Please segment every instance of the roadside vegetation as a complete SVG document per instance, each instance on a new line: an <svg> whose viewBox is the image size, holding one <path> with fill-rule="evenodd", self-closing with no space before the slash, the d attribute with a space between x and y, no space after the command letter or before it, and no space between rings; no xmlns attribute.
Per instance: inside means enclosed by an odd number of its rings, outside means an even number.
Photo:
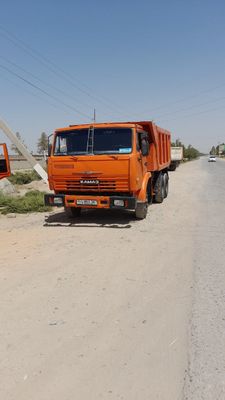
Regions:
<svg viewBox="0 0 225 400"><path fill-rule="evenodd" d="M41 192L36 190L28 192L23 196L14 196L6 195L0 192L0 213L3 214L15 213L24 214L31 212L42 212L49 211L51 208L44 205L44 196L45 192Z"/></svg>
<svg viewBox="0 0 225 400"><path fill-rule="evenodd" d="M211 155L215 155L219 156L219 155L224 157L225 155L225 143L221 143L221 144L216 146L212 146L212 147L209 153Z"/></svg>
<svg viewBox="0 0 225 400"><path fill-rule="evenodd" d="M21 172L17 172L13 173L10 177L6 178L14 185L16 184L20 185L27 184L33 181L37 181L41 179L41 177L35 172L37 171L31 170L33 171Z"/></svg>
<svg viewBox="0 0 225 400"><path fill-rule="evenodd" d="M42 132L38 140L37 145L37 150L38 154L44 154L47 152L48 146L48 137L46 133L44 132ZM21 151L17 148L15 144L12 144L11 146L11 150L16 154L20 156L22 156L22 155ZM19 132L16 132L16 136L19 141L27 148L27 147L24 141Z"/></svg>
<svg viewBox="0 0 225 400"><path fill-rule="evenodd" d="M190 144L186 147L178 138L175 142L171 143L172 146L177 147L183 147L183 154L184 160L186 160L188 161L196 159L203 155L200 151L195 148Z"/></svg>

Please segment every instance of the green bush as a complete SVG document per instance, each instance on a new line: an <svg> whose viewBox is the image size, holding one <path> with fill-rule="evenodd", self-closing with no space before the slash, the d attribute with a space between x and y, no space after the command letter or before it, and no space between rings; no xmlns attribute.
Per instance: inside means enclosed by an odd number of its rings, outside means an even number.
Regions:
<svg viewBox="0 0 225 400"><path fill-rule="evenodd" d="M45 206L44 203L44 192L36 191L37 190L28 192L23 196L19 197L19 196L15 197L7 195L4 195L4 194L0 192L0 206L1 210L0 211L2 214L15 213L23 214L31 212L42 212L50 210L50 207Z"/></svg>
<svg viewBox="0 0 225 400"><path fill-rule="evenodd" d="M33 171L21 172L16 172L11 175L8 179L12 184L16 184L20 185L27 184L33 181L37 181L41 179L41 178L34 169Z"/></svg>
<svg viewBox="0 0 225 400"><path fill-rule="evenodd" d="M188 159L189 161L198 158L201 154L198 150L193 147L194 146L189 145L186 149L184 146L184 158Z"/></svg>

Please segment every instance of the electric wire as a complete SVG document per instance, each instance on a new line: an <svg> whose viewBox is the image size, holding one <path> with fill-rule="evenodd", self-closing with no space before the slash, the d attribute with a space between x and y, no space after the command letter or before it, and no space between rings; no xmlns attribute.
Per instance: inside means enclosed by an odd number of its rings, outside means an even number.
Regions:
<svg viewBox="0 0 225 400"><path fill-rule="evenodd" d="M68 115L68 111L67 111L63 108L57 104L51 102L43 95L35 92L35 93L14 81L14 80L9 79L9 77L4 75L4 81L5 80L6 80L12 84L16 87L20 89L23 88L24 91L35 98L41 99L43 102L43 100L56 109L62 111L66 114ZM4 70L3 73L4 74ZM2 74L1 75L2 77Z"/></svg>
<svg viewBox="0 0 225 400"><path fill-rule="evenodd" d="M205 105L212 103L216 103L220 101L225 100L225 96L222 96L222 97L214 99L215 100L210 100L206 102L201 103L190 106L180 109L178 109L174 111L169 111L160 115L157 115L153 118L160 118L165 116L166 115L172 115L177 113L185 111Z"/></svg>
<svg viewBox="0 0 225 400"><path fill-rule="evenodd" d="M144 110L143 113L149 112L150 109L151 111L151 112L176 104L187 101L187 100L201 96L202 94L206 94L211 92L217 89L219 89L223 87L225 87L225 83L223 84L212 87L208 89L206 89L195 94L188 96L182 98L171 102L165 103L164 105L160 105L156 107L152 108L148 107L148 109Z"/></svg>
<svg viewBox="0 0 225 400"><path fill-rule="evenodd" d="M77 101L72 95L58 88L51 84L46 82L42 79L38 77L29 71L15 63L15 62L10 61L9 59L0 55L1 60L2 59L12 66L15 67L29 75L38 81L50 88L65 96ZM93 109L93 105L91 105L87 103L81 102L79 99L79 102L80 104L90 108Z"/></svg>
<svg viewBox="0 0 225 400"><path fill-rule="evenodd" d="M16 46L22 48L22 50L37 60L48 69L53 73L62 79L66 81L75 88L87 96L103 104L107 107L115 111L115 110L121 114L125 115L121 110L122 107L113 103L112 101L107 99L102 96L97 96L80 87L79 85L75 84L73 80L74 78L57 65L44 56L40 53L29 46L24 42L16 37L1 25L0 24L1 35L4 37ZM83 84L86 88L88 86Z"/></svg>
<svg viewBox="0 0 225 400"><path fill-rule="evenodd" d="M97 96L91 94L77 85L72 81L73 77L57 65L57 66L51 61L40 53L32 48L24 42L16 37L1 25L0 26L1 34L8 40L12 42L16 46L21 48L32 57L36 59L52 72L62 78L63 73L63 78L73 86L84 94L95 100L102 102L102 100ZM151 110L151 115L153 111L154 111L176 104L187 101L189 99L195 98L203 94L209 93L217 89L225 86L225 84L221 84L210 88L193 95L187 96L177 100L156 107ZM164 115L176 113L197 107L201 105L208 104L214 101L208 101L210 102L201 103L197 105L187 107L180 110L176 110L171 112L167 112L160 115L154 117L154 119L163 117ZM60 89L58 89L51 85L45 83L45 84L63 94L69 96L65 92ZM41 79L36 77L31 73L23 69L27 74L33 75L33 77L41 82ZM190 114L187 116L197 115L200 113L208 112L208 110L192 114ZM75 108L65 103L64 104L65 106L70 108L76 110ZM52 97L56 100L55 97L46 92L45 94ZM224 98L220 98L215 100L215 102L222 100ZM88 88L88 86L82 83L82 85ZM38 90L45 92L44 90L39 88ZM142 112L142 114L149 110L149 107L147 110ZM22 68L17 65L17 67L22 70ZM79 112L78 113L88 116L83 113ZM120 114L125 114L120 111ZM61 101L58 98L57 101ZM104 104L108 106L108 104Z"/></svg>
<svg viewBox="0 0 225 400"><path fill-rule="evenodd" d="M200 111L195 113L192 113L187 115L181 116L174 118L168 118L160 120L161 121L174 121L178 119L189 118L193 116L197 116L203 114L216 111L221 110L225 110L225 106L220 106L222 107L211 108L207 110Z"/></svg>
<svg viewBox="0 0 225 400"><path fill-rule="evenodd" d="M80 111L76 108L72 106L71 106L55 96L52 95L45 90L41 88L27 79L25 78L13 71L1 64L0 63L0 68L4 69L5 70L12 75L16 76L19 79L36 89L44 94L49 97L62 104L68 108L74 111L78 114L86 117L89 119L91 119L91 117L87 114Z"/></svg>

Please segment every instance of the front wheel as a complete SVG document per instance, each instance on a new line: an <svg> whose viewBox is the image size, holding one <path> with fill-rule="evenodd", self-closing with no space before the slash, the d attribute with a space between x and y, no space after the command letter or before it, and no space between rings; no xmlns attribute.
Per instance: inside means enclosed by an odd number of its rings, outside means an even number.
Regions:
<svg viewBox="0 0 225 400"><path fill-rule="evenodd" d="M67 217L71 218L75 218L80 216L81 212L81 208L71 207L65 207L64 209L67 216Z"/></svg>
<svg viewBox="0 0 225 400"><path fill-rule="evenodd" d="M144 203L137 203L135 211L135 215L137 219L145 219L147 215L148 207L148 203L146 202Z"/></svg>
<svg viewBox="0 0 225 400"><path fill-rule="evenodd" d="M149 197L148 190L147 188L146 195L146 201L144 202L137 202L136 206L135 213L136 218L142 220L140 219L145 219L147 215L148 211L148 199Z"/></svg>

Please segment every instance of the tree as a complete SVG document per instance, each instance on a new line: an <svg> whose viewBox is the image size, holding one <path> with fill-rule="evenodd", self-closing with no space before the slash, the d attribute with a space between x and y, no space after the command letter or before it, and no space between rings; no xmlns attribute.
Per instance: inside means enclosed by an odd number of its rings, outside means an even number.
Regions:
<svg viewBox="0 0 225 400"><path fill-rule="evenodd" d="M200 152L191 145L187 145L189 146L186 149L184 146L184 158L187 158L189 160L195 159L199 157L201 154Z"/></svg>
<svg viewBox="0 0 225 400"><path fill-rule="evenodd" d="M210 151L210 155L216 155L217 151L215 147L216 146L212 146L211 150Z"/></svg>
<svg viewBox="0 0 225 400"><path fill-rule="evenodd" d="M42 133L39 139L38 138L37 146L37 150L38 154L43 154L47 151L48 147L48 137L46 133L44 132L42 132Z"/></svg>
<svg viewBox="0 0 225 400"><path fill-rule="evenodd" d="M179 138L174 141L176 142L172 142L171 145L171 146L176 147L182 147L183 145Z"/></svg>
<svg viewBox="0 0 225 400"><path fill-rule="evenodd" d="M22 156L22 155L21 151L17 148L15 144L13 144L12 143L11 148L12 151L20 156ZM17 139L26 147L27 147L24 142L24 141L21 136L19 132L16 132Z"/></svg>
<svg viewBox="0 0 225 400"><path fill-rule="evenodd" d="M183 144L179 138L174 141L176 142L172 142L171 145L171 146L176 147L183 147L183 151L184 157L185 159L190 160L195 159L202 155L202 153L201 153L191 145L187 145L189 146L187 147Z"/></svg>

